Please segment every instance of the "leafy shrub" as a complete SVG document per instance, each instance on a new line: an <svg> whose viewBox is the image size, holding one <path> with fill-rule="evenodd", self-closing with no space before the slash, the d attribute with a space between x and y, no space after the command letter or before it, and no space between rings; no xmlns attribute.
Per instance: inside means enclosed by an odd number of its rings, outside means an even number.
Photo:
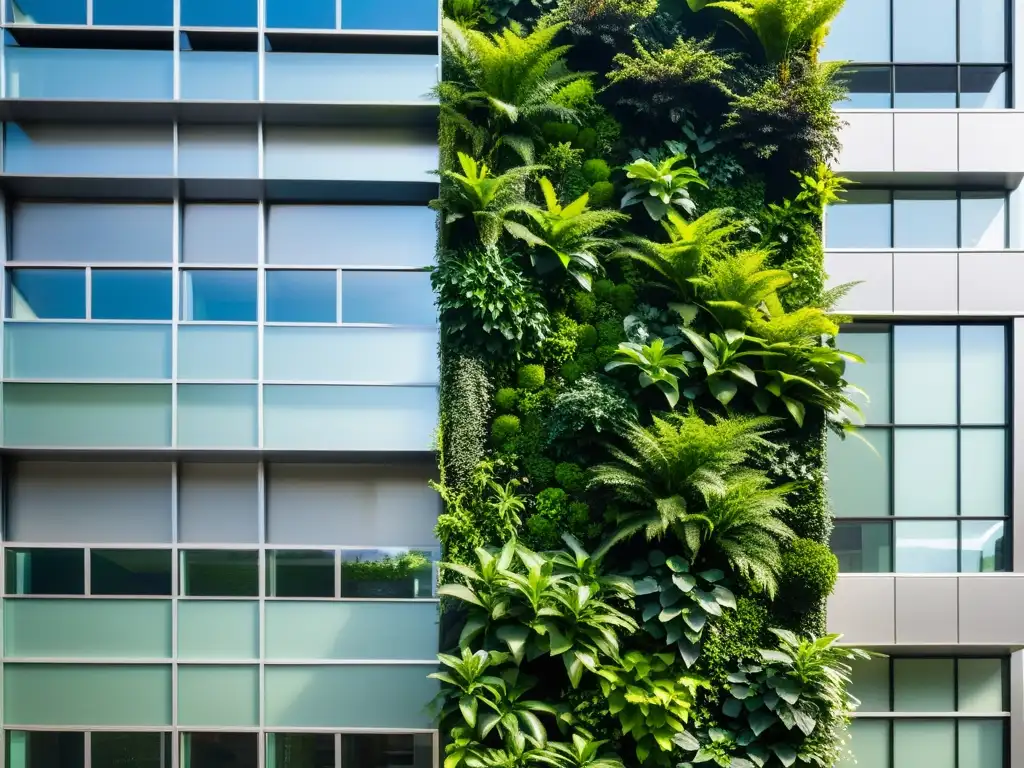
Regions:
<svg viewBox="0 0 1024 768"><path fill-rule="evenodd" d="M593 316L596 311L597 302L591 292L579 291L572 295L571 301L573 309L578 317L585 322L589 321Z"/></svg>
<svg viewBox="0 0 1024 768"><path fill-rule="evenodd" d="M542 133L547 140L552 144L571 143L576 138L579 131L579 127L571 123L559 122L552 121L545 123L542 127Z"/></svg>
<svg viewBox="0 0 1024 768"><path fill-rule="evenodd" d="M692 185L707 186L695 169L686 164L686 155L676 154L656 164L645 155L624 167L629 184L620 205L623 209L641 202L652 220L661 221L671 209L677 208L690 217L696 212L696 205L691 198L688 187Z"/></svg>
<svg viewBox="0 0 1024 768"><path fill-rule="evenodd" d="M600 345L617 347L620 342L625 341L625 333L621 322L610 320L596 324L596 328L598 335L598 341Z"/></svg>
<svg viewBox="0 0 1024 768"><path fill-rule="evenodd" d="M444 478L447 484L460 490L469 484L485 454L488 422L490 414L492 386L483 363L478 356L465 355L449 349L442 348L441 363L440 428Z"/></svg>
<svg viewBox="0 0 1024 768"><path fill-rule="evenodd" d="M566 363L562 365L559 371L562 377L567 383L572 384L576 382L583 376L585 372L583 368L578 362L574 360Z"/></svg>
<svg viewBox="0 0 1024 768"><path fill-rule="evenodd" d="M585 161L582 168L584 176L590 183L605 182L609 180L611 176L611 170L607 162L601 159L593 159Z"/></svg>
<svg viewBox="0 0 1024 768"><path fill-rule="evenodd" d="M545 372L543 366L535 364L529 364L521 367L518 372L518 383L519 387L530 392L539 390L544 386L545 380Z"/></svg>
<svg viewBox="0 0 1024 768"><path fill-rule="evenodd" d="M615 188L614 184L608 181L599 181L590 186L588 192L591 205L595 207L607 207L611 205L615 196Z"/></svg>
<svg viewBox="0 0 1024 768"><path fill-rule="evenodd" d="M529 534L530 544L536 548L549 550L557 548L561 545L561 534L570 532L578 537L584 536L589 518L589 507L583 502L570 502L565 491L560 488L547 488L538 494L535 501L535 513L526 519L526 528Z"/></svg>
<svg viewBox="0 0 1024 768"><path fill-rule="evenodd" d="M838 560L827 545L808 539L795 539L784 553L781 578L781 587L790 610L798 614L815 607L827 598L831 593L838 575Z"/></svg>
<svg viewBox="0 0 1024 768"><path fill-rule="evenodd" d="M578 348L589 350L596 347L598 340L598 336L596 328L592 325L586 324L578 327L577 342Z"/></svg>
<svg viewBox="0 0 1024 768"><path fill-rule="evenodd" d="M535 486L545 486L553 481L556 465L554 461L546 457L536 455L525 458L522 463L524 471L526 475Z"/></svg>
<svg viewBox="0 0 1024 768"><path fill-rule="evenodd" d="M609 362L612 360L616 353L617 347L606 345L596 347L595 356L598 367L603 368Z"/></svg>
<svg viewBox="0 0 1024 768"><path fill-rule="evenodd" d="M611 279L604 278L595 282L593 286L593 291L595 298L599 301L608 301L611 297L613 291L615 287L615 284Z"/></svg>
<svg viewBox="0 0 1024 768"><path fill-rule="evenodd" d="M613 290L610 298L610 302L620 314L626 315L635 305L637 298L635 289L627 283L616 285Z"/></svg>
<svg viewBox="0 0 1024 768"><path fill-rule="evenodd" d="M540 359L552 368L556 369L573 358L577 349L578 325L574 320L563 314L556 314L552 319L552 330L542 343L540 347Z"/></svg>
<svg viewBox="0 0 1024 768"><path fill-rule="evenodd" d="M580 465L572 462L563 462L556 465L555 478L559 485L567 491L571 493L577 493L583 490L585 483L586 476L584 471Z"/></svg>
<svg viewBox="0 0 1024 768"><path fill-rule="evenodd" d="M591 127L587 127L580 130L573 141L573 145L587 152L595 150L597 142L597 133L595 129Z"/></svg>
<svg viewBox="0 0 1024 768"><path fill-rule="evenodd" d="M584 150L575 149L569 142L552 143L541 157L541 163L550 167L552 173L558 178L564 182L566 175L572 171L577 170L582 174Z"/></svg>
<svg viewBox="0 0 1024 768"><path fill-rule="evenodd" d="M582 442L621 430L623 424L635 421L636 411L628 396L619 386L603 376L588 375L583 377L556 398L548 422L548 440L557 446L564 440Z"/></svg>
<svg viewBox="0 0 1024 768"><path fill-rule="evenodd" d="M594 104L595 92L591 81L583 79L574 81L562 89L555 95L554 99L558 104L578 112L589 108Z"/></svg>
<svg viewBox="0 0 1024 768"><path fill-rule="evenodd" d="M494 398L495 406L499 412L508 413L515 410L517 404L519 399L519 394L514 388L502 388L497 391Z"/></svg>
<svg viewBox="0 0 1024 768"><path fill-rule="evenodd" d="M520 419L516 415L505 414L497 417L493 423L491 432L493 444L500 446L504 445L520 431Z"/></svg>

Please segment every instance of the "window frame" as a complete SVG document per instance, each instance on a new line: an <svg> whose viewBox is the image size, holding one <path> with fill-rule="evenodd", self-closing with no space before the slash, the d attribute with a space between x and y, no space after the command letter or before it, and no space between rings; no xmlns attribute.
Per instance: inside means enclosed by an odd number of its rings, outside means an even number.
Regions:
<svg viewBox="0 0 1024 768"><path fill-rule="evenodd" d="M851 71L868 68L888 70L889 88L888 94L889 102L888 107L866 107L848 106L846 100L835 103L835 108L841 110L877 109L936 110L949 109L984 110L1013 109L1013 95L1012 66L1006 63L976 64L971 63L965 64L957 62L941 63L912 62L886 63L871 62L867 63L857 63L842 67L841 75ZM955 105L950 107L903 107L895 104L898 93L896 87L896 76L899 69L956 69ZM999 69L1006 78L1003 107L963 107L963 71L983 68Z"/></svg>

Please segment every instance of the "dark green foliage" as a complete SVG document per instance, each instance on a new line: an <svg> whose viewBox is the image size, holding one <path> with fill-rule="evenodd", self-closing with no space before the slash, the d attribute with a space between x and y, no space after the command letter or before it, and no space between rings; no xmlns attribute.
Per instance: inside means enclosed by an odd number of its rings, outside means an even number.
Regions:
<svg viewBox="0 0 1024 768"><path fill-rule="evenodd" d="M507 414L497 416L493 424L491 433L492 441L495 446L502 446L515 436L520 430L520 420L518 416Z"/></svg>
<svg viewBox="0 0 1024 768"><path fill-rule="evenodd" d="M440 429L444 481L458 490L467 485L485 455L488 423L490 414L492 389L483 362L477 357L442 349L441 362Z"/></svg>
<svg viewBox="0 0 1024 768"><path fill-rule="evenodd" d="M593 289L593 294L598 301L608 301L611 297L615 284L612 280L605 278L594 282Z"/></svg>
<svg viewBox="0 0 1024 768"><path fill-rule="evenodd" d="M541 487L553 482L556 465L554 461L546 457L533 455L526 457L523 461L523 469L526 475L534 486Z"/></svg>
<svg viewBox="0 0 1024 768"><path fill-rule="evenodd" d="M705 634L699 668L712 682L712 691L719 695L727 675L733 671L738 664L751 663L759 659L759 649L770 644L768 629L771 619L768 609L762 601L753 597L738 597L736 611L725 612L719 620L713 623Z"/></svg>
<svg viewBox="0 0 1024 768"><path fill-rule="evenodd" d="M781 580L781 589L786 601L786 608L797 614L812 610L831 594L838 574L838 562L836 557L825 544L807 539L794 539L784 553Z"/></svg>
<svg viewBox="0 0 1024 768"><path fill-rule="evenodd" d="M593 151L596 147L598 138L596 130L590 127L587 127L580 130L573 141L573 145L580 149L588 152Z"/></svg>
<svg viewBox="0 0 1024 768"><path fill-rule="evenodd" d="M621 322L613 320L610 320L601 322L596 325L599 345L606 346L617 347L619 343L626 340L625 333Z"/></svg>
<svg viewBox="0 0 1024 768"><path fill-rule="evenodd" d="M598 340L598 336L596 328L592 325L579 325L577 339L577 344L579 349L587 350L591 350L596 347Z"/></svg>
<svg viewBox="0 0 1024 768"><path fill-rule="evenodd" d="M590 183L605 182L609 180L611 176L611 171L607 162L601 159L591 159L584 162L582 169L584 176Z"/></svg>
<svg viewBox="0 0 1024 768"><path fill-rule="evenodd" d="M571 143L576 137L579 132L578 126L571 123L559 122L552 121L544 124L542 130L544 136L551 144Z"/></svg>
<svg viewBox="0 0 1024 768"><path fill-rule="evenodd" d="M514 411L519 400L519 394L514 388L501 388L495 394L495 406L498 411L504 413L508 413Z"/></svg>
<svg viewBox="0 0 1024 768"><path fill-rule="evenodd" d="M531 364L521 367L518 372L517 378L519 387L530 392L536 391L542 388L545 382L545 374L543 366Z"/></svg>
<svg viewBox="0 0 1024 768"><path fill-rule="evenodd" d="M622 315L628 314L634 306L637 298L635 289L629 284L624 283L614 287L610 297L610 302L615 309Z"/></svg>
<svg viewBox="0 0 1024 768"><path fill-rule="evenodd" d="M578 464L570 462L562 462L557 465L555 471L555 478L559 485L567 491L571 493L579 493L584 489L586 476L582 467Z"/></svg>
<svg viewBox="0 0 1024 768"><path fill-rule="evenodd" d="M591 185L588 190L588 193L591 206L596 207L607 207L612 204L615 196L615 188L614 184L608 181L600 181Z"/></svg>
<svg viewBox="0 0 1024 768"><path fill-rule="evenodd" d="M605 365L612 360L618 348L608 345L597 346L595 353L596 360L599 368L603 369Z"/></svg>
<svg viewBox="0 0 1024 768"><path fill-rule="evenodd" d="M597 301L591 292L580 291L573 294L571 300L572 308L576 316L585 323L590 321L596 312L597 305ZM579 340L579 332L577 337Z"/></svg>
<svg viewBox="0 0 1024 768"><path fill-rule="evenodd" d="M620 431L623 424L631 423L636 417L635 408L627 395L619 386L603 376L584 376L556 398L548 423L548 440L563 453L571 452L570 446L572 442L582 444Z"/></svg>
<svg viewBox="0 0 1024 768"><path fill-rule="evenodd" d="M583 366L578 361L571 361L561 366L560 373L567 384L572 384L578 381L585 373Z"/></svg>

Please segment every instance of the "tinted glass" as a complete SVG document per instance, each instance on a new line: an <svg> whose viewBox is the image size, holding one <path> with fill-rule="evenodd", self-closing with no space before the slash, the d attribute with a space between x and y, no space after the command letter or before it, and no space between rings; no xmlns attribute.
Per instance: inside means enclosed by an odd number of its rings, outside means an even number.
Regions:
<svg viewBox="0 0 1024 768"><path fill-rule="evenodd" d="M893 723L893 764L901 768L955 768L956 746L956 721L899 720Z"/></svg>
<svg viewBox="0 0 1024 768"><path fill-rule="evenodd" d="M335 596L335 555L333 551L277 551L269 553L271 561L268 570L268 595L275 597L316 597L329 598Z"/></svg>
<svg viewBox="0 0 1024 768"><path fill-rule="evenodd" d="M894 358L895 362L894 379L895 421L900 424L957 424L957 329L953 326L896 326L893 331ZM921 382L928 382L928 387L921 386Z"/></svg>
<svg viewBox="0 0 1024 768"><path fill-rule="evenodd" d="M8 96L20 98L87 99L134 99L169 100L173 98L173 52L161 50L92 50L9 46L5 49Z"/></svg>
<svg viewBox="0 0 1024 768"><path fill-rule="evenodd" d="M890 767L891 749L890 722L884 720L852 719L849 726L850 742L849 748L852 754L846 755L836 764L836 768L886 768Z"/></svg>
<svg viewBox="0 0 1024 768"><path fill-rule="evenodd" d="M956 62L956 16L957 0L893 0L894 61L911 62Z"/></svg>
<svg viewBox="0 0 1024 768"><path fill-rule="evenodd" d="M258 23L258 5L257 0L209 0L181 0L181 25L199 27L256 27Z"/></svg>
<svg viewBox="0 0 1024 768"><path fill-rule="evenodd" d="M828 207L825 230L826 246L830 249L857 248L888 248L892 246L892 206L890 193L879 191L857 191L845 192L843 203L833 205Z"/></svg>
<svg viewBox="0 0 1024 768"><path fill-rule="evenodd" d="M437 320L429 272L357 272L345 271L342 276L342 322L406 325L435 325Z"/></svg>
<svg viewBox="0 0 1024 768"><path fill-rule="evenodd" d="M252 270L198 270L182 273L182 319L187 320L216 322L229 321L257 321L257 273Z"/></svg>
<svg viewBox="0 0 1024 768"><path fill-rule="evenodd" d="M957 444L958 434L955 429L898 429L894 437L894 515L899 516L929 517L940 516L955 516L957 512Z"/></svg>
<svg viewBox="0 0 1024 768"><path fill-rule="evenodd" d="M1007 47L1006 0L972 0L960 3L960 60L964 62L991 63L1002 63L1007 61Z"/></svg>
<svg viewBox="0 0 1024 768"><path fill-rule="evenodd" d="M187 596L229 596L256 597L259 591L258 564L258 553L254 551L184 551L182 555L182 569L183 593Z"/></svg>
<svg viewBox="0 0 1024 768"><path fill-rule="evenodd" d="M891 514L890 493L890 480L892 445L892 432L888 429L864 429L855 437L840 438L832 433L828 438L828 486L833 514L837 517L886 517Z"/></svg>
<svg viewBox="0 0 1024 768"><path fill-rule="evenodd" d="M961 248L972 248L1001 249L1007 247L1006 208L1007 202L1005 194L974 193L966 192L961 195L960 211L961 225Z"/></svg>
<svg viewBox="0 0 1024 768"><path fill-rule="evenodd" d="M168 550L91 550L91 593L97 595L172 595L171 573L172 553Z"/></svg>
<svg viewBox="0 0 1024 768"><path fill-rule="evenodd" d="M1001 521L966 521L961 524L961 572L984 573L1003 571L1008 569L1007 552L1007 542L1005 536L1005 523Z"/></svg>
<svg viewBox="0 0 1024 768"><path fill-rule="evenodd" d="M170 270L115 270L100 269L92 271L92 318L99 319L171 320L172 316L172 274Z"/></svg>
<svg viewBox="0 0 1024 768"><path fill-rule="evenodd" d="M171 765L171 748L172 736L168 733L127 733L93 732L91 736L91 768L166 768Z"/></svg>
<svg viewBox="0 0 1024 768"><path fill-rule="evenodd" d="M78 269L17 269L8 271L8 311L11 318L21 320L44 319L85 319L85 271Z"/></svg>
<svg viewBox="0 0 1024 768"><path fill-rule="evenodd" d="M962 424L1003 424L1006 419L1006 392L1007 388L1006 373L1006 329L1001 326L963 326L960 330L960 419Z"/></svg>
<svg viewBox="0 0 1024 768"><path fill-rule="evenodd" d="M891 526L887 523L871 523L837 522L833 530L830 545L839 562L840 572L857 573L883 573L892 571L891 537Z"/></svg>
<svg viewBox="0 0 1024 768"><path fill-rule="evenodd" d="M7 0L7 20L15 23L36 24L85 24L87 20L87 0Z"/></svg>
<svg viewBox="0 0 1024 768"><path fill-rule="evenodd" d="M334 0L266 0L266 26L270 28L324 29L332 29L336 27L336 9Z"/></svg>
<svg viewBox="0 0 1024 768"><path fill-rule="evenodd" d="M6 760L5 765L9 768L84 768L85 763L84 748L84 734L71 732L6 731Z"/></svg>
<svg viewBox="0 0 1024 768"><path fill-rule="evenodd" d="M957 104L957 67L913 66L897 66L894 73L895 85L894 106L898 108L913 109L938 109L955 108Z"/></svg>
<svg viewBox="0 0 1024 768"><path fill-rule="evenodd" d="M953 521L949 522L902 521L894 523L895 533L895 551L894 572L899 573L956 573L958 564L957 523Z"/></svg>
<svg viewBox="0 0 1024 768"><path fill-rule="evenodd" d="M194 768L245 768L258 765L258 733L238 733L209 732L182 734L182 748L185 754L182 759L182 764Z"/></svg>
<svg viewBox="0 0 1024 768"><path fill-rule="evenodd" d="M347 551L342 553L342 596L364 598L430 598L433 592L433 577L432 556L430 552L417 550L380 550Z"/></svg>
<svg viewBox="0 0 1024 768"><path fill-rule="evenodd" d="M171 176L173 172L173 125L105 125L81 124L71 125L53 122L25 124L5 123L4 169L9 173L102 176Z"/></svg>
<svg viewBox="0 0 1024 768"><path fill-rule="evenodd" d="M890 41L890 0L856 0L845 3L831 26L822 51L822 58L830 60L847 60L857 62L882 62L891 60Z"/></svg>
<svg viewBox="0 0 1024 768"><path fill-rule="evenodd" d="M848 99L837 103L836 107L841 109L852 108L885 109L892 107L892 67L855 67L843 71L843 76L846 80L849 90Z"/></svg>
<svg viewBox="0 0 1024 768"><path fill-rule="evenodd" d="M84 551L75 549L18 549L6 551L6 589L8 594L29 595L84 595Z"/></svg>
<svg viewBox="0 0 1024 768"><path fill-rule="evenodd" d="M1008 81L1005 68L997 67L961 67L961 82L960 107L971 109L1002 109L1009 106L1008 98Z"/></svg>
<svg viewBox="0 0 1024 768"><path fill-rule="evenodd" d="M267 733L267 764L279 768L335 768L335 739L333 734Z"/></svg>
<svg viewBox="0 0 1024 768"><path fill-rule="evenodd" d="M181 98L189 100L254 100L258 98L258 53L238 51L181 51Z"/></svg>
<svg viewBox="0 0 1024 768"><path fill-rule="evenodd" d="M893 204L894 226L894 247L899 248L956 248L958 244L958 210L955 192L895 192Z"/></svg>
<svg viewBox="0 0 1024 768"><path fill-rule="evenodd" d="M1003 768L1006 764L1005 754L1006 720L961 720L957 722L957 738L958 768Z"/></svg>
<svg viewBox="0 0 1024 768"><path fill-rule="evenodd" d="M266 273L266 318L268 322L298 322L337 323L337 273L333 271L311 271L273 270Z"/></svg>
<svg viewBox="0 0 1024 768"><path fill-rule="evenodd" d="M1006 433L1001 429L962 429L960 435L960 515L972 517L1000 517L1007 513L1006 491L1007 481Z"/></svg>
<svg viewBox="0 0 1024 768"><path fill-rule="evenodd" d="M174 22L173 13L173 0L92 0L93 10L93 23L97 25L163 26L172 26Z"/></svg>
<svg viewBox="0 0 1024 768"><path fill-rule="evenodd" d="M958 691L957 712L979 713L983 714L1001 712L1008 709L1006 698L1006 678L1004 660L997 658L965 658L957 661L958 669L957 687Z"/></svg>
<svg viewBox="0 0 1024 768"><path fill-rule="evenodd" d="M438 8L436 0L349 0L343 0L342 6L341 25L344 29L394 30L436 30L438 23Z"/></svg>

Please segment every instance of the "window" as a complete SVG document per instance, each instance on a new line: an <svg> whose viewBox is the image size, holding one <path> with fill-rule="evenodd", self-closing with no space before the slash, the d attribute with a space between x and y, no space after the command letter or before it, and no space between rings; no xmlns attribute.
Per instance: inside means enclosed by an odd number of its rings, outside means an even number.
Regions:
<svg viewBox="0 0 1024 768"><path fill-rule="evenodd" d="M182 552L181 576L182 580L182 594L186 596L211 597L254 597L259 595L259 553L255 551L238 551L194 550Z"/></svg>
<svg viewBox="0 0 1024 768"><path fill-rule="evenodd" d="M225 766L256 766L258 762L258 733L249 733L205 732L207 733L182 733L182 765L186 765L190 768L225 768Z"/></svg>
<svg viewBox="0 0 1024 768"><path fill-rule="evenodd" d="M6 594L11 595L85 595L84 568L84 551L80 549L58 549L8 549L6 553Z"/></svg>
<svg viewBox="0 0 1024 768"><path fill-rule="evenodd" d="M1008 68L1004 66L952 65L919 65L873 66L856 65L845 68L843 72L849 91L848 98L833 105L838 109L885 109L889 108L920 109L1002 109L1010 107Z"/></svg>
<svg viewBox="0 0 1024 768"><path fill-rule="evenodd" d="M92 23L97 25L156 26L172 26L174 22L174 0L147 0L143 3L136 0L92 0L93 14Z"/></svg>
<svg viewBox="0 0 1024 768"><path fill-rule="evenodd" d="M369 272L345 271L342 276L342 322L405 325L436 325L437 319L429 272Z"/></svg>
<svg viewBox="0 0 1024 768"><path fill-rule="evenodd" d="M7 18L9 22L28 24L85 24L87 20L87 0L7 0Z"/></svg>
<svg viewBox="0 0 1024 768"><path fill-rule="evenodd" d="M68 732L6 731L5 748L7 768L84 768L85 764L84 734Z"/></svg>
<svg viewBox="0 0 1024 768"><path fill-rule="evenodd" d="M335 565L336 557L333 551L282 551L270 551L267 573L267 594L272 597L323 598L335 598Z"/></svg>
<svg viewBox="0 0 1024 768"><path fill-rule="evenodd" d="M429 598L433 596L433 554L428 551L397 549L381 549L377 550L355 550L342 552L341 588L343 597L368 598Z"/></svg>
<svg viewBox="0 0 1024 768"><path fill-rule="evenodd" d="M266 318L268 322L305 323L336 323L338 319L337 292L337 272L332 270L309 271L287 270L273 270L266 273Z"/></svg>
<svg viewBox="0 0 1024 768"><path fill-rule="evenodd" d="M167 596L172 595L172 581L171 572L172 558L170 550L90 550L91 595L144 595Z"/></svg>
<svg viewBox="0 0 1024 768"><path fill-rule="evenodd" d="M186 27L256 27L258 23L258 0L218 0L214 2L207 0L181 0L181 26Z"/></svg>
<svg viewBox="0 0 1024 768"><path fill-rule="evenodd" d="M342 765L372 766L399 765L409 768L429 768L433 763L433 737L429 734L343 734L342 739Z"/></svg>
<svg viewBox="0 0 1024 768"><path fill-rule="evenodd" d="M852 249L979 249L998 250L1008 247L1007 196L1004 192L915 190L854 190L844 194L844 202L828 207L825 231L826 247L833 250Z"/></svg>
<svg viewBox="0 0 1024 768"><path fill-rule="evenodd" d="M170 270L93 269L92 274L92 318L108 320L172 320L172 274Z"/></svg>
<svg viewBox="0 0 1024 768"><path fill-rule="evenodd" d="M257 273L253 270L204 270L189 270L182 274L181 316L183 320L210 322L255 322L257 318Z"/></svg>
<svg viewBox="0 0 1024 768"><path fill-rule="evenodd" d="M133 768L166 768L171 765L171 737L170 733L94 732L90 734L91 744L91 768L122 768L127 765Z"/></svg>
<svg viewBox="0 0 1024 768"><path fill-rule="evenodd" d="M335 736L330 734L271 733L267 737L267 765L276 768L335 768ZM356 763L360 765L375 765L370 763ZM399 764L388 760L389 764ZM409 765L403 761L401 765Z"/></svg>
<svg viewBox="0 0 1024 768"><path fill-rule="evenodd" d="M324 29L336 29L336 17L335 0L266 0L266 26L270 28Z"/></svg>
<svg viewBox="0 0 1024 768"><path fill-rule="evenodd" d="M13 269L8 271L8 317L17 320L56 319L81 319L86 317L85 271L81 269Z"/></svg>
<svg viewBox="0 0 1024 768"><path fill-rule="evenodd" d="M867 364L852 366L847 375L871 397L860 439L829 439L829 487L836 524L831 541L842 571L916 573L989 572L1005 570L1009 564L1007 517L1009 508L1006 328L1000 325L898 325L885 328L852 328L841 335L840 347L864 356Z"/></svg>
<svg viewBox="0 0 1024 768"><path fill-rule="evenodd" d="M838 764L839 768L850 768L854 765L890 768L1004 768L1009 765L1007 731L1009 713L1007 660L998 658L888 658L854 663L850 692L862 702L851 724L850 756ZM921 717L885 717L886 713L912 713Z"/></svg>

